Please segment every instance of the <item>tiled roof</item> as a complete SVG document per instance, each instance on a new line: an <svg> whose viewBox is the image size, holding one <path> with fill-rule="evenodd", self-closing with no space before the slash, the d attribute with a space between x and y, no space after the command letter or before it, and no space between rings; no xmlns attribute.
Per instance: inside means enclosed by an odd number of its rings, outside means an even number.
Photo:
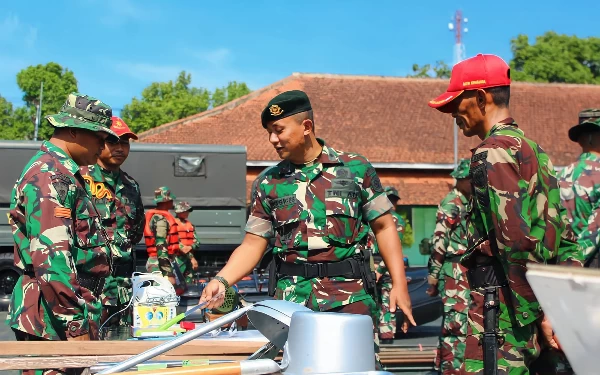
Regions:
<svg viewBox="0 0 600 375"><path fill-rule="evenodd" d="M363 154L373 162L390 162L448 164L453 162L453 123L450 117L428 107L426 102L446 89L447 80L313 74L294 74L280 81L220 107L140 133L141 142L221 144L235 144L248 146L248 160L278 160L277 155L267 140L267 136L260 123L260 113L268 101L278 93L293 89L302 89L309 95L314 111L317 136L324 139L335 148ZM539 143L550 155L555 165L566 165L578 155L578 146L568 140L567 130L577 122L577 114L581 109L600 106L600 85L534 84L516 82L511 87L511 113L528 137ZM468 157L470 148L477 144L478 139L468 139L459 133L459 149L461 157Z"/></svg>
<svg viewBox="0 0 600 375"><path fill-rule="evenodd" d="M403 163L452 164L454 159L452 118L428 107L427 102L446 90L448 80L365 76L354 76L296 73L282 80L222 106L158 127L140 134L140 141L162 143L228 144L243 145L247 147L249 161L279 161L278 157L268 141L267 134L260 124L260 113L271 98L283 91L301 89L308 94L314 110L316 134L334 148L364 154L372 163ZM515 82L511 87L511 114L529 138L539 143L548 152L555 166L565 166L579 155L579 147L567 138L567 130L577 122L578 112L585 108L600 107L600 85L537 84ZM401 204L428 205L437 204L448 191L447 180L442 178L394 178L389 176L382 178L382 183L396 186L403 197ZM476 138L467 138L459 134L459 157L470 157L469 150L480 141Z"/></svg>

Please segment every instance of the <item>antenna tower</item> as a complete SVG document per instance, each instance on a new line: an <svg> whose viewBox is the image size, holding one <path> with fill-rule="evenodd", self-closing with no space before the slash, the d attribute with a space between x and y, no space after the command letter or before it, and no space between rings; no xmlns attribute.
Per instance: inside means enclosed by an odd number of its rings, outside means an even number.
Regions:
<svg viewBox="0 0 600 375"><path fill-rule="evenodd" d="M454 54L454 59L453 63L456 64L465 59L466 57L465 47L462 40L463 34L468 32L468 28L464 26L468 23L468 18L463 18L461 10L457 10L452 21L448 25L449 30L454 32L455 37Z"/></svg>

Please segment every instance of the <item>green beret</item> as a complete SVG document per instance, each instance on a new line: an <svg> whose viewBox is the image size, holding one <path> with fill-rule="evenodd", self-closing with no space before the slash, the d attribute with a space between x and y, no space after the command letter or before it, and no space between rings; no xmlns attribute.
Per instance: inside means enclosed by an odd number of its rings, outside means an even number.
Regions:
<svg viewBox="0 0 600 375"><path fill-rule="evenodd" d="M297 90L293 90L291 91L287 91L280 94L275 97L270 101L262 112L261 117L262 125L265 129L268 122L274 121L299 113L308 111L312 109L308 96L303 91Z"/></svg>
<svg viewBox="0 0 600 375"><path fill-rule="evenodd" d="M469 177L470 165L470 159L466 158L460 160L457 167L450 173L451 176L457 179L464 179Z"/></svg>

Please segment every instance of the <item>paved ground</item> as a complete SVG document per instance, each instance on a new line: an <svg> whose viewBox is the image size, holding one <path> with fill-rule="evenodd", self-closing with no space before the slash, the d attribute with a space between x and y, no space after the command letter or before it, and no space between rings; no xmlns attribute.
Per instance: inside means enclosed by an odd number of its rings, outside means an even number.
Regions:
<svg viewBox="0 0 600 375"><path fill-rule="evenodd" d="M404 338L395 340L394 344L411 345L416 345L433 346L437 344L437 338L441 325L441 319L423 326L415 327L409 330L409 331ZM0 312L0 341L14 341L14 336L12 332L5 324L6 312ZM19 375L19 371L0 371L0 375ZM402 372L402 374L423 375L427 374L427 372Z"/></svg>

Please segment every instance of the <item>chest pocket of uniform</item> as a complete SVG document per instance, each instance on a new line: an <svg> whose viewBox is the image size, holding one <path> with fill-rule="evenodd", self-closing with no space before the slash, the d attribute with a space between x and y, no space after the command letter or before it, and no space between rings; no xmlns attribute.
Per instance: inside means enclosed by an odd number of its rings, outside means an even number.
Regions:
<svg viewBox="0 0 600 375"><path fill-rule="evenodd" d="M84 197L78 200L75 216L75 221L74 226L75 232L74 236L76 239L78 248L89 249L105 245L105 240L99 223L98 216L90 199L86 197Z"/></svg>
<svg viewBox="0 0 600 375"><path fill-rule="evenodd" d="M326 233L330 244L335 245L346 245L354 243L360 227L360 215L359 208L360 193L355 187L353 183L344 188L337 188L327 189L325 197L326 219Z"/></svg>
<svg viewBox="0 0 600 375"><path fill-rule="evenodd" d="M271 202L273 219L275 246L280 248L285 251L286 250L298 247L302 239L302 234L300 228L300 220L301 208L295 196L288 196L275 199Z"/></svg>

